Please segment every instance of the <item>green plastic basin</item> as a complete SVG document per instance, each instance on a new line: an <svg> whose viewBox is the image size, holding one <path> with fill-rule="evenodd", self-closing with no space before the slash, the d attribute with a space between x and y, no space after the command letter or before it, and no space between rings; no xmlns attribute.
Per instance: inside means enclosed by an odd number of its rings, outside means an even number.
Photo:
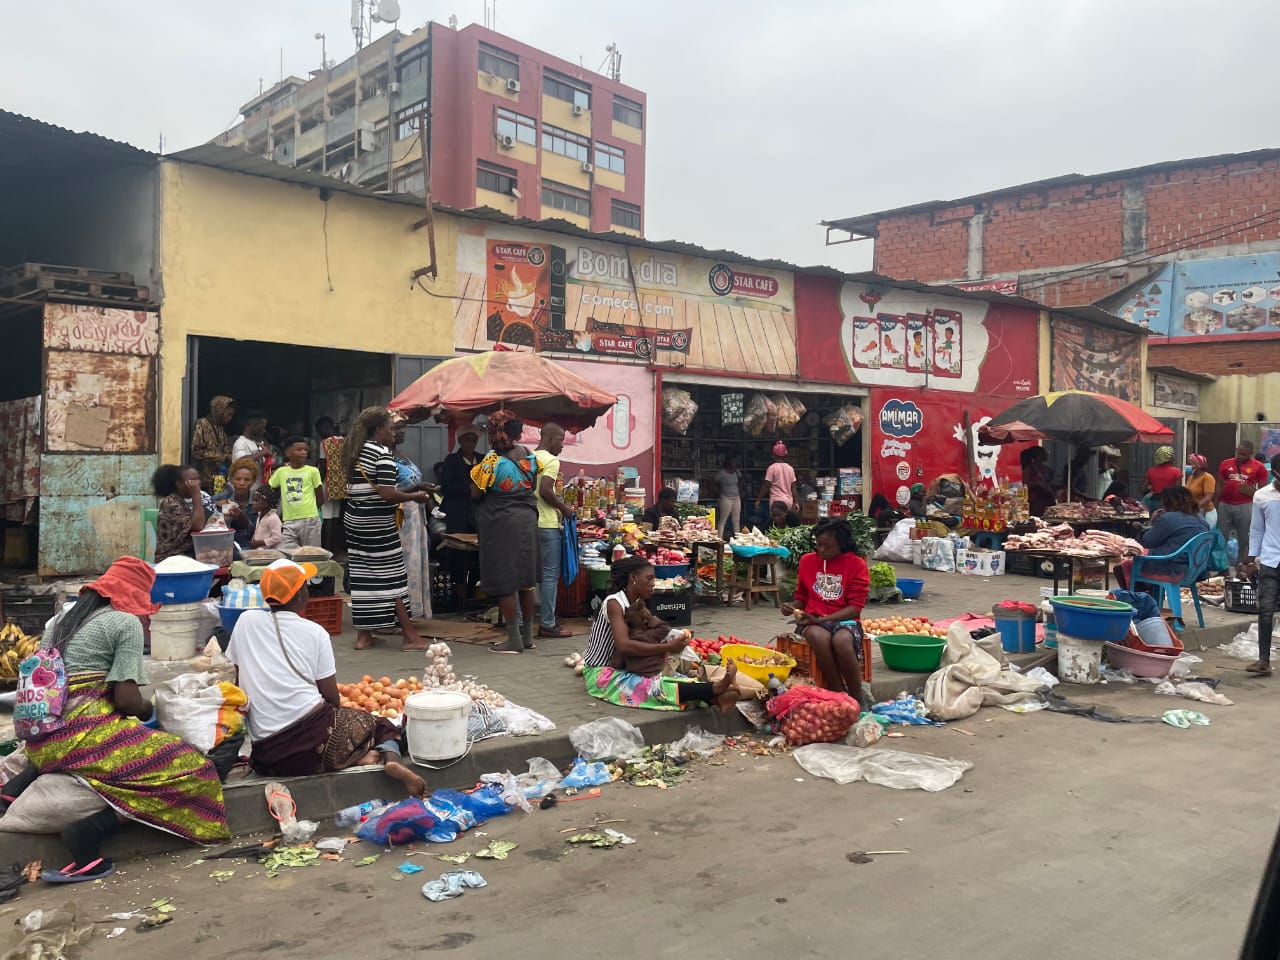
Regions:
<svg viewBox="0 0 1280 960"><path fill-rule="evenodd" d="M937 669L946 643L945 638L922 635L885 635L875 638L880 646L885 665L891 669L904 672L931 672Z"/></svg>

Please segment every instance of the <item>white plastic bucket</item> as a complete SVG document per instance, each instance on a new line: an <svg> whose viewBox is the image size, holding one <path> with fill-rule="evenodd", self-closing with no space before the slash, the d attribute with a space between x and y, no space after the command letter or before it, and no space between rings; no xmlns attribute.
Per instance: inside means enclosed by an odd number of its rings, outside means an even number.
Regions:
<svg viewBox="0 0 1280 960"><path fill-rule="evenodd" d="M1103 642L1084 640L1058 632L1058 675L1061 681L1078 684L1093 685L1099 683L1100 677Z"/></svg>
<svg viewBox="0 0 1280 960"><path fill-rule="evenodd" d="M406 698L404 705L409 757L414 760L444 760L460 757L466 752L468 719L474 704L467 694L451 691L429 690L416 693Z"/></svg>
<svg viewBox="0 0 1280 960"><path fill-rule="evenodd" d="M201 603L165 605L150 617L150 655L154 660L169 661L187 660L196 656L204 615Z"/></svg>

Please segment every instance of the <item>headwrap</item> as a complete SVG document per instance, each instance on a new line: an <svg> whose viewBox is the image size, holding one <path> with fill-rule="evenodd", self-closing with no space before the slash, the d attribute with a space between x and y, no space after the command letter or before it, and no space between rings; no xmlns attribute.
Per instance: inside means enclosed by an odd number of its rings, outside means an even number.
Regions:
<svg viewBox="0 0 1280 960"><path fill-rule="evenodd" d="M1188 458L1189 463L1194 467L1200 469L1207 469L1208 463L1207 458L1203 455L1196 453L1191 453Z"/></svg>
<svg viewBox="0 0 1280 960"><path fill-rule="evenodd" d="M231 397L223 395L219 395L212 398L210 405L209 420L217 426L221 426L221 418L228 408L234 406L235 400Z"/></svg>
<svg viewBox="0 0 1280 960"><path fill-rule="evenodd" d="M788 454L788 449L782 441L777 441L772 449L773 455L777 457L786 457Z"/></svg>
<svg viewBox="0 0 1280 960"><path fill-rule="evenodd" d="M137 616L149 616L160 609L160 604L151 602L151 593L155 580L155 570L145 561L133 556L125 556L118 559L97 579L83 586L80 591L81 595L88 591L95 592L109 601L114 609Z"/></svg>
<svg viewBox="0 0 1280 960"><path fill-rule="evenodd" d="M1154 465L1158 466L1171 463L1174 455L1173 446L1163 445L1157 448L1154 455Z"/></svg>
<svg viewBox="0 0 1280 960"><path fill-rule="evenodd" d="M501 410L489 415L487 425L490 448L499 453L505 453L513 448L519 440L519 432L513 437L508 433L508 428L513 422L520 423L519 419L513 412L506 410Z"/></svg>
<svg viewBox="0 0 1280 960"><path fill-rule="evenodd" d="M913 495L920 495L924 494L926 489L924 484L918 482L911 485L910 492Z"/></svg>

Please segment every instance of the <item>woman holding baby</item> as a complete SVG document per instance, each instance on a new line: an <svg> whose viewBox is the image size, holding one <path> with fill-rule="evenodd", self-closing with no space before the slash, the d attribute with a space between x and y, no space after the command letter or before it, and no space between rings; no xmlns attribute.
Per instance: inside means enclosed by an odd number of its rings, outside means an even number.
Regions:
<svg viewBox="0 0 1280 960"><path fill-rule="evenodd" d="M718 705L722 712L728 712L739 697L734 681L736 666L730 662L723 677L713 683L678 679L660 675L666 654L678 654L687 644L687 635L681 634L668 639L658 620L649 613L645 604L653 593L655 578L654 567L642 557L628 557L615 563L612 568L614 592L608 596L592 627L585 654L584 678L589 695L616 705L658 710L682 710L695 703Z"/></svg>

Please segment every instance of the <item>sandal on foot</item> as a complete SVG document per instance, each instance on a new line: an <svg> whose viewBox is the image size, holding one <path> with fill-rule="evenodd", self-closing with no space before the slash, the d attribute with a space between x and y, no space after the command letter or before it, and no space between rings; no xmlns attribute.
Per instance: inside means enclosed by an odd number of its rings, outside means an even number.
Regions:
<svg viewBox="0 0 1280 960"><path fill-rule="evenodd" d="M1260 661L1257 661L1244 668L1246 672L1256 676L1264 677L1272 675L1272 669L1269 664L1264 664Z"/></svg>
<svg viewBox="0 0 1280 960"><path fill-rule="evenodd" d="M513 650L508 648L505 642L488 643L487 648L491 653L504 654L510 654L514 655L522 653L522 650Z"/></svg>
<svg viewBox="0 0 1280 960"><path fill-rule="evenodd" d="M79 868L75 863L69 864L60 871L50 870L41 871L41 880L46 883L53 884L67 884L89 882L107 877L115 872L114 864L109 860L98 858Z"/></svg>

